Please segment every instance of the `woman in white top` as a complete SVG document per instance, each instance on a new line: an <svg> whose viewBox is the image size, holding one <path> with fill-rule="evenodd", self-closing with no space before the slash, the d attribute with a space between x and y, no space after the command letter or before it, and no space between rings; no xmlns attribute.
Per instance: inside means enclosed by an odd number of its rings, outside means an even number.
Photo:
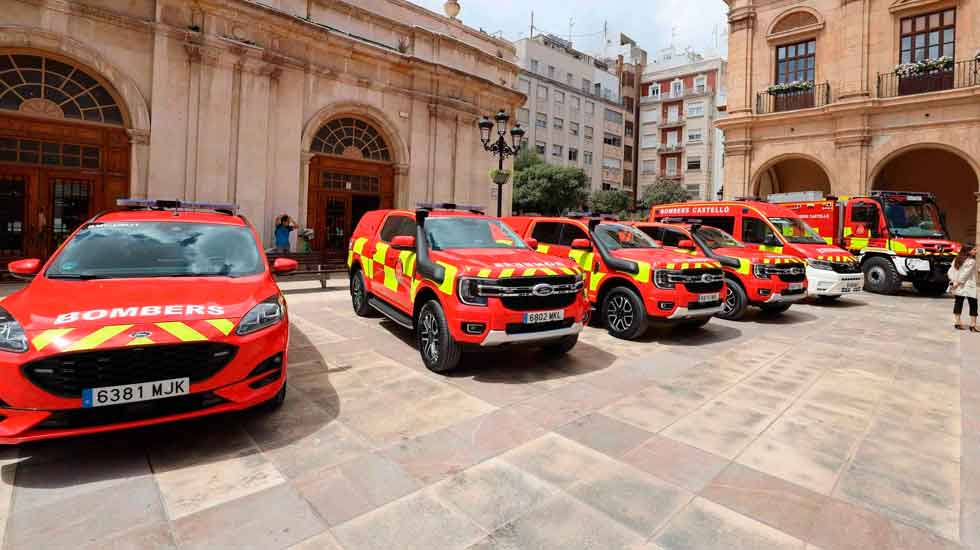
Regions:
<svg viewBox="0 0 980 550"><path fill-rule="evenodd" d="M970 332L980 332L977 327L978 308L977 291L977 278L976 247L965 244L955 259L947 275L950 281L950 288L954 295L954 328L961 330L965 329L960 322L964 299L969 303L971 323L969 328Z"/></svg>

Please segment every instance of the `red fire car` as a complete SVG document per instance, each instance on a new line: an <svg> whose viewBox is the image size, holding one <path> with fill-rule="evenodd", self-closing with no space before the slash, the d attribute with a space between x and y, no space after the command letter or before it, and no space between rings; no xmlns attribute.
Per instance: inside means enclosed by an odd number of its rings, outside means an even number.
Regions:
<svg viewBox="0 0 980 550"><path fill-rule="evenodd" d="M0 443L6 444L134 427L282 402L285 396L288 332L285 302L271 274L296 269L295 260L277 259L270 270L254 228L229 205L207 205L174 201L120 200L128 209L98 215L78 228L47 262L31 258L10 263L10 273L32 281L23 289L0 301L0 366L5 374L0 380Z"/></svg>

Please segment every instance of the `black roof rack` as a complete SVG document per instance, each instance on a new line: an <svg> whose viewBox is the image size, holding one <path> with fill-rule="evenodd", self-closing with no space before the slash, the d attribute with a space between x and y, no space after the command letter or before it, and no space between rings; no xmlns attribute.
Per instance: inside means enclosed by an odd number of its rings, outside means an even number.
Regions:
<svg viewBox="0 0 980 550"><path fill-rule="evenodd" d="M117 205L131 210L146 209L151 210L211 210L220 213L230 215L236 215L239 206L232 203L218 203L194 201L185 201L174 199L153 199L131 198L119 198L116 202Z"/></svg>
<svg viewBox="0 0 980 550"><path fill-rule="evenodd" d="M476 214L485 214L486 208L482 206L474 205L466 205L447 202L442 203L424 202L420 202L416 204L417 209L428 210L450 210L465 211Z"/></svg>

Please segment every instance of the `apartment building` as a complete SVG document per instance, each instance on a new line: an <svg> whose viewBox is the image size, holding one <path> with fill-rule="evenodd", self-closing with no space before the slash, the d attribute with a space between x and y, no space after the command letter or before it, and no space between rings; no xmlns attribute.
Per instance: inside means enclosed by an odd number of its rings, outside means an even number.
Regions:
<svg viewBox="0 0 980 550"><path fill-rule="evenodd" d="M638 191L638 172L637 168L639 151L638 142L639 115L642 75L647 63L647 52L641 48L628 36L620 34L618 47L614 57L606 60L607 64L614 69L614 73L618 77L625 119L624 126L624 140L623 175L624 189L630 192L635 202Z"/></svg>
<svg viewBox="0 0 980 550"><path fill-rule="evenodd" d="M620 80L608 63L573 49L570 42L551 35L542 34L514 42L520 68L517 83L517 89L528 96L527 102L518 109L517 119L527 130L525 141L549 163L583 168L589 178L591 190L616 189L633 192L633 184L625 180L625 168L626 147L625 138L626 123L634 118L626 113L622 102ZM628 145L635 150L635 143Z"/></svg>
<svg viewBox="0 0 980 550"><path fill-rule="evenodd" d="M946 226L953 238L963 241L978 241L980 186L980 140L978 136L980 80L980 7L975 3L950 0L901 0L884 2L821 0L808 0L790 5L780 0L729 0L728 116L718 124L726 131L725 195L767 195L774 192L815 191L840 195L861 195L876 190L932 191L946 214Z"/></svg>
<svg viewBox="0 0 980 550"><path fill-rule="evenodd" d="M691 199L709 200L717 198L717 194L723 185L723 172L720 168L723 139L721 132L715 129L714 123L725 103L724 89L726 61L718 56L705 57L688 49L681 50L671 47L660 51L647 65L642 77L639 119L639 188L652 184L662 177L680 180Z"/></svg>

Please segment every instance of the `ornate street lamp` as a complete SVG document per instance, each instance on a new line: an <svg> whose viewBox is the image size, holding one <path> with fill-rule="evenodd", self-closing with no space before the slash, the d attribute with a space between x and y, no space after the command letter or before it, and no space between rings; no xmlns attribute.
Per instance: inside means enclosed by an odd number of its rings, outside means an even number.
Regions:
<svg viewBox="0 0 980 550"><path fill-rule="evenodd" d="M484 149L498 158L498 170L493 182L497 185L497 216L502 216L502 188L510 174L504 171L504 158L515 155L521 150L521 141L525 133L520 124L516 124L510 131L511 143L507 143L505 137L507 133L507 124L510 118L504 110L499 110L494 117L497 129L497 138L493 141L492 134L495 125L494 121L485 116L482 117L478 124Z"/></svg>

